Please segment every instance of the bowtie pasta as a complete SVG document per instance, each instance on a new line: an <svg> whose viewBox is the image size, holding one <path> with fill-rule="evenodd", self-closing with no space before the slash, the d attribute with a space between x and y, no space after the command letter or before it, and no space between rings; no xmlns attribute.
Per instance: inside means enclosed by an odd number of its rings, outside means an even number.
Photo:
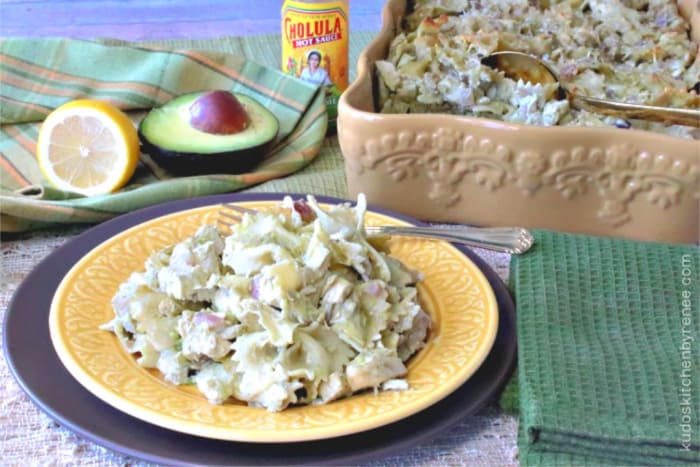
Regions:
<svg viewBox="0 0 700 467"><path fill-rule="evenodd" d="M115 333L127 351L135 355L140 366L159 369L165 379L177 385L194 384L212 403L221 404L231 397L271 411L280 411L293 404L322 404L364 389L407 389L405 362L424 345L432 322L418 302L416 285L423 277L369 242L364 234L365 198L361 194L355 207L343 203L324 211L311 195L303 202L286 197L274 211L246 215L223 237L214 226L205 225L189 238L153 254L147 261L143 272L135 272L122 284L111 302L116 316L101 328Z"/></svg>

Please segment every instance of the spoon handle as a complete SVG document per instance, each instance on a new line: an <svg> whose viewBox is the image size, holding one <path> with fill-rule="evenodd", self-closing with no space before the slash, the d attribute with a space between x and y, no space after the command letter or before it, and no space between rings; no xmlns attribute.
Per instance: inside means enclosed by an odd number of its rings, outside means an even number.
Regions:
<svg viewBox="0 0 700 467"><path fill-rule="evenodd" d="M684 109L656 106L626 103L596 98L570 93L569 97L571 106L607 115L628 119L636 119L656 121L691 126L696 127L700 127L700 110L694 109Z"/></svg>

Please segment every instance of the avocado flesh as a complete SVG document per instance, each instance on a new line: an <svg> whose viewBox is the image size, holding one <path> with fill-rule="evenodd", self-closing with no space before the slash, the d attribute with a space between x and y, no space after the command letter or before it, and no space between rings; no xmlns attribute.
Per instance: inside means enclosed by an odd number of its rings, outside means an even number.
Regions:
<svg viewBox="0 0 700 467"><path fill-rule="evenodd" d="M167 170L180 173L212 173L217 172L240 173L248 170L260 162L278 133L279 123L274 115L251 97L240 94L234 94L245 109L250 119L248 127L238 133L230 134L216 134L204 132L192 127L189 123L189 108L204 91L179 96L159 108L151 110L138 127L143 151L151 156L155 162Z"/></svg>

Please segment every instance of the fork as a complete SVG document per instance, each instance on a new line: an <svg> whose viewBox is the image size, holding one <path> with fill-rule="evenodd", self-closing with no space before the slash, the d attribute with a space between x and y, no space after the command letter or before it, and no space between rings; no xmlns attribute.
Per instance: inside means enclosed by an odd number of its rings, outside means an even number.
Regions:
<svg viewBox="0 0 700 467"><path fill-rule="evenodd" d="M511 254L522 254L529 250L534 243L534 237L527 229L519 227L495 227L487 228L466 226L448 225L417 226L365 226L365 232L368 237L389 236L405 236L435 239ZM225 228L230 229L233 225L240 222L244 214L256 214L258 211L240 206L232 203L223 203L216 223Z"/></svg>

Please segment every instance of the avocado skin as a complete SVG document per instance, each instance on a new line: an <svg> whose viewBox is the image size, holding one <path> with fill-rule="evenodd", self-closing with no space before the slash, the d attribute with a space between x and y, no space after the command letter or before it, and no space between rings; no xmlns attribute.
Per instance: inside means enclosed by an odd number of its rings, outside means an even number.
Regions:
<svg viewBox="0 0 700 467"><path fill-rule="evenodd" d="M261 162L275 140L266 143L248 148L231 151L204 154L200 153L174 151L162 148L149 142L139 129L138 134L141 141L141 151L149 155L154 162L172 174L181 176L219 173L238 174L248 172Z"/></svg>
<svg viewBox="0 0 700 467"><path fill-rule="evenodd" d="M262 161L273 145L279 129L279 123L274 115L251 97L234 94L237 98L245 100L248 105L254 105L257 109L250 109L258 113L262 112L270 121L266 124L272 125L273 133L268 132L268 137L259 143L249 139L252 145L244 146L238 145L229 150L202 152L187 151L164 147L151 141L147 135L145 129L149 118L153 112L158 112L163 109L176 108L181 105L188 105L205 92L197 92L178 96L161 107L153 110L141 121L138 127L138 135L141 142L141 151L150 156L153 161L161 167L174 175L186 176L219 173L237 174L249 172ZM192 130L199 133L196 137L206 139L208 134Z"/></svg>

